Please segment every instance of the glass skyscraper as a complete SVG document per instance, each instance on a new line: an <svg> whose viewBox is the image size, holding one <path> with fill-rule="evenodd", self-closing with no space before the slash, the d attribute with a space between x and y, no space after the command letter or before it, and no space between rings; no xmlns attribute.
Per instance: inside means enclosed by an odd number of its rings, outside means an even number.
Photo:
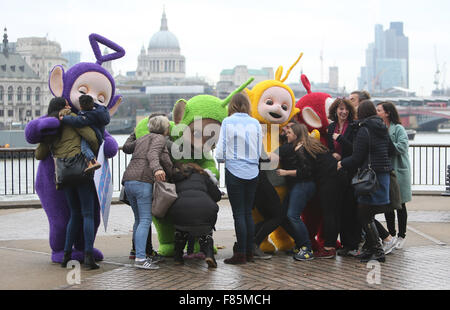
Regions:
<svg viewBox="0 0 450 310"><path fill-rule="evenodd" d="M366 62L365 66L361 68L361 72L358 81L358 85L359 89L365 89L372 93L381 93L390 88L395 87L409 88L409 39L404 35L402 22L391 22L389 29L383 31L383 26L379 24L375 25L375 42L370 43L366 51Z"/></svg>

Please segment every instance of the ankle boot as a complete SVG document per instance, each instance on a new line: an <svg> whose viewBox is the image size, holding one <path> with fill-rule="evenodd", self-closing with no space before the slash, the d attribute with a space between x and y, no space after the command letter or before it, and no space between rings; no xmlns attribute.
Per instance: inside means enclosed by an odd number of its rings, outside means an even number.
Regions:
<svg viewBox="0 0 450 310"><path fill-rule="evenodd" d="M61 264L61 267L65 268L67 267L67 263L71 260L72 251L64 251L64 255L63 260Z"/></svg>
<svg viewBox="0 0 450 310"><path fill-rule="evenodd" d="M224 260L224 263L229 264L246 264L247 260L246 259L246 254L244 253L235 252L232 257Z"/></svg>
<svg viewBox="0 0 450 310"><path fill-rule="evenodd" d="M101 267L97 264L96 263L92 252L85 252L85 256L84 263L85 267L89 270L99 269Z"/></svg>
<svg viewBox="0 0 450 310"><path fill-rule="evenodd" d="M371 260L376 260L380 262L385 262L385 256L381 243L377 229L375 224L372 219L372 221L367 224L364 228L364 230L366 233L366 242L368 242L369 250L371 254L370 256L368 255L362 258L361 257L361 262L368 262Z"/></svg>
<svg viewBox="0 0 450 310"><path fill-rule="evenodd" d="M199 239L201 250L205 255L205 260L208 265L209 268L217 268L217 263L214 257L214 244L213 239L211 234L206 235L202 236Z"/></svg>
<svg viewBox="0 0 450 310"><path fill-rule="evenodd" d="M175 234L174 256L174 261L178 264L184 264L183 253L184 255L184 249L187 241L187 237L188 237L187 233L179 231L176 231Z"/></svg>

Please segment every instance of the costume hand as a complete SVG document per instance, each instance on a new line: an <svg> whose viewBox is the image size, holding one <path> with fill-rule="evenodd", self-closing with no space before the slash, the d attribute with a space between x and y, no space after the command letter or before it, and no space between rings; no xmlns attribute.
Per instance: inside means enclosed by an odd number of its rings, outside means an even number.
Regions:
<svg viewBox="0 0 450 310"><path fill-rule="evenodd" d="M340 161L342 159L341 155L338 154L338 153L334 153L332 154L335 159L336 157L336 160Z"/></svg>
<svg viewBox="0 0 450 310"><path fill-rule="evenodd" d="M159 170L155 172L155 177L156 181L160 181L164 182L166 178L166 175L164 171L163 170Z"/></svg>

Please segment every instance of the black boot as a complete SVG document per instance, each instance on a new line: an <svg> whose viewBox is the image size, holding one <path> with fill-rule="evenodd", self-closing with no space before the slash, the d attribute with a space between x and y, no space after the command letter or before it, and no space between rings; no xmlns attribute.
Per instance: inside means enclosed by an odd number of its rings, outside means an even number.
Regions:
<svg viewBox="0 0 450 310"><path fill-rule="evenodd" d="M201 249L201 250L205 255L205 260L208 265L209 268L217 268L217 263L214 257L214 244L212 236L212 234L207 234L209 235L204 235L200 237L199 241Z"/></svg>
<svg viewBox="0 0 450 310"><path fill-rule="evenodd" d="M187 241L188 235L188 233L179 231L176 231L175 234L174 258L174 261L178 264L184 264L183 253L184 255L184 249Z"/></svg>
<svg viewBox="0 0 450 310"><path fill-rule="evenodd" d="M63 260L61 264L61 267L65 268L67 267L67 263L71 260L72 251L64 251L64 255Z"/></svg>
<svg viewBox="0 0 450 310"><path fill-rule="evenodd" d="M94 257L92 252L85 252L84 266L89 270L99 269L101 267L97 264L96 264Z"/></svg>
<svg viewBox="0 0 450 310"><path fill-rule="evenodd" d="M376 260L380 262L385 262L385 256L381 243L377 229L375 224L373 220L366 225L365 224L364 230L366 233L366 242L368 242L368 244L370 251L371 255L370 256L368 255L362 258L361 257L361 262L368 262L372 260Z"/></svg>

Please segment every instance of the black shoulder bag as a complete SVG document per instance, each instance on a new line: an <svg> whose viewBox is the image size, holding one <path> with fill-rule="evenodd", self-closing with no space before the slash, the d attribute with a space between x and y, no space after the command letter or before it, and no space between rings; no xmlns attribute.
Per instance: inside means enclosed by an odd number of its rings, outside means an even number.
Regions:
<svg viewBox="0 0 450 310"><path fill-rule="evenodd" d="M369 195L376 191L378 184L377 177L375 171L371 167L370 136L369 132L366 127L362 127L367 131L369 138L369 142L368 163L367 168L363 169L359 168L356 174L352 180L352 185L354 189L356 195L361 196Z"/></svg>
<svg viewBox="0 0 450 310"><path fill-rule="evenodd" d="M93 178L93 172L85 173L84 171L87 167L86 159L82 153L78 153L78 154L72 157L66 158L55 158L55 182L58 188L60 188L65 185L75 185L86 181Z"/></svg>

